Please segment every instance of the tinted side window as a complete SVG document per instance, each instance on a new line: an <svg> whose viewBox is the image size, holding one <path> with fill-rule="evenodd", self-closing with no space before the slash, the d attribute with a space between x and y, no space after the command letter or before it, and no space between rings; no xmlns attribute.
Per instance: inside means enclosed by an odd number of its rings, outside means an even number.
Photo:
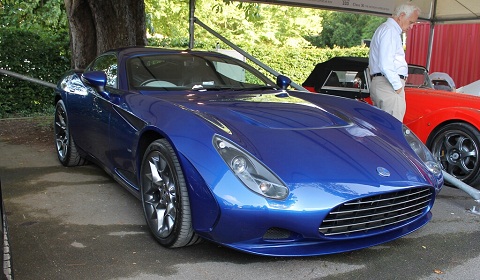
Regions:
<svg viewBox="0 0 480 280"><path fill-rule="evenodd" d="M335 87L339 87L355 89L366 89L367 85L365 81L365 76L363 71L342 71L336 70L331 72L324 85L325 86Z"/></svg>
<svg viewBox="0 0 480 280"><path fill-rule="evenodd" d="M115 55L111 54L109 54L98 57L88 68L89 71L102 71L106 73L107 79L107 86L110 87L117 88L117 59Z"/></svg>
<svg viewBox="0 0 480 280"><path fill-rule="evenodd" d="M368 85L366 82L365 75L364 71L333 70L329 74L322 87L317 91L322 93L339 96L350 98L364 98L369 96L369 90Z"/></svg>

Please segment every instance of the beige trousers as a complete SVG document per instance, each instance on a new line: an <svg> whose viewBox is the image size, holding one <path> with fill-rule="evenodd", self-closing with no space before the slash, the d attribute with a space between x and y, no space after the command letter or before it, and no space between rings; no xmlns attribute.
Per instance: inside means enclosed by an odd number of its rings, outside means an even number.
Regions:
<svg viewBox="0 0 480 280"><path fill-rule="evenodd" d="M372 84L370 90L370 94L373 104L374 105L392 115L399 120L403 122L404 115L406 110L405 91L404 92L405 81L402 80L403 87L400 93L397 94L388 80L383 76L372 77Z"/></svg>

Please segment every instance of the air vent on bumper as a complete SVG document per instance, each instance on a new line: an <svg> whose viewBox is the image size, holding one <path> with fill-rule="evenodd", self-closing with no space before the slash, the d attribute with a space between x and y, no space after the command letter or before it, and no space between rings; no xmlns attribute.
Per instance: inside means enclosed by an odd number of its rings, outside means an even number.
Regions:
<svg viewBox="0 0 480 280"><path fill-rule="evenodd" d="M358 234L372 233L377 230L382 230L388 227L393 227L426 213L427 210L433 196L433 192L431 188L417 188L362 198L358 200L347 202L333 209L327 216L321 224L319 232L325 236L340 237L346 237Z"/></svg>

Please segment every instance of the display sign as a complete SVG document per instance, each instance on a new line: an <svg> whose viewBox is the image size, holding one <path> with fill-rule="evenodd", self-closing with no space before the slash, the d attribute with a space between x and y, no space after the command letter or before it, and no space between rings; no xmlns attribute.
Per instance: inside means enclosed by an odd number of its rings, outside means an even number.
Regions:
<svg viewBox="0 0 480 280"><path fill-rule="evenodd" d="M244 2L252 2L270 4L284 5L315 8L340 11L352 12L375 15L391 16L393 13L396 5L407 2L404 0L391 0L387 1L371 0L262 0L238 0ZM422 12L419 19L428 20L431 16L432 0L412 0L411 2L420 7Z"/></svg>
<svg viewBox="0 0 480 280"><path fill-rule="evenodd" d="M364 0L302 0L296 1L281 0L272 2L287 2L300 4L304 4L310 6L324 6L334 8L353 10L357 10L368 11L378 13L392 14L394 7L394 3L390 1Z"/></svg>

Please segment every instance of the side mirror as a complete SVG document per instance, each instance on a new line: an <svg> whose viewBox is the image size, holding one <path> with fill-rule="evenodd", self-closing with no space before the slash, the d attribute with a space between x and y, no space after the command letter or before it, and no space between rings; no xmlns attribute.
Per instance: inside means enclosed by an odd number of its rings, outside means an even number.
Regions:
<svg viewBox="0 0 480 280"><path fill-rule="evenodd" d="M291 79L286 76L282 75L278 75L276 80L276 84L283 90L285 90L291 83Z"/></svg>
<svg viewBox="0 0 480 280"><path fill-rule="evenodd" d="M107 82L107 78L105 73L102 71L92 71L90 72L86 72L82 74L81 78L84 83L92 87L103 97L107 99L111 99L110 98L109 94L105 91L105 87Z"/></svg>

